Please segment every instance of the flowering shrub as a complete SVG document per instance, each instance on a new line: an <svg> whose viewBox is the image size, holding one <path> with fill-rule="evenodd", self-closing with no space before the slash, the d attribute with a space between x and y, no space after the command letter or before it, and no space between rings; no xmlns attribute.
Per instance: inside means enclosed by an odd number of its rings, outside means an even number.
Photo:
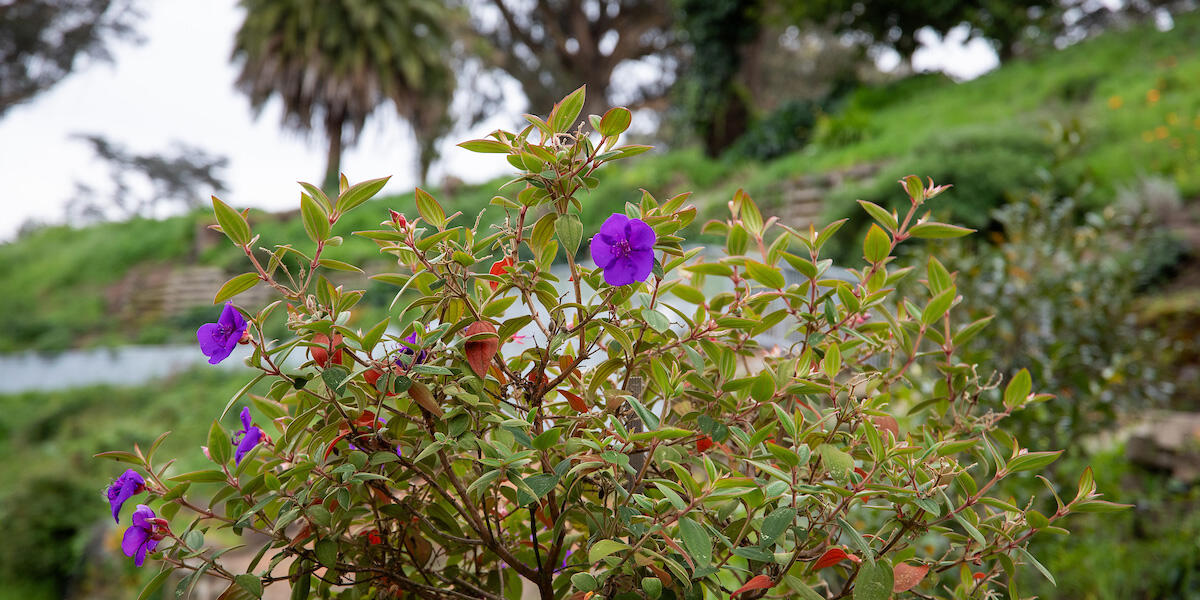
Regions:
<svg viewBox="0 0 1200 600"><path fill-rule="evenodd" d="M228 402L227 413L248 398L235 439L215 420L206 443L212 469L177 474L149 448L103 455L136 465L145 485L127 476L115 484L122 502L143 489L159 514L139 506L126 549L165 563L151 588L179 569L181 592L203 575L230 581L225 598L260 597L265 586L287 581L295 598L519 598L755 598L765 596L883 598L910 591L924 596L965 597L1010 587L1018 567L1042 567L1024 548L1036 532L1057 531L1068 512L1118 509L1098 498L1089 472L1071 495L1047 516L1030 508L1029 499L987 495L1005 477L1046 467L1059 453L1026 451L998 428L1011 413L1042 399L1025 372L1006 384L1002 409L983 410L977 401L991 383L954 353L986 323L955 324L956 280L934 259L925 267L925 293L899 299L891 290L914 270L893 265L895 247L907 239L958 237L970 230L930 221L919 213L943 189L910 176L901 182L910 204L903 216L863 203L876 221L862 245L865 262L848 280L833 277L821 251L842 223L800 232L762 215L749 195L735 195L727 218L704 226L727 241L717 260L677 236L698 214L685 194L661 201L646 193L594 233L580 225L599 166L646 151L646 146L617 145L631 118L624 107L587 119L591 130L574 126L583 102L582 88L517 134L501 131L460 145L471 151L501 154L520 172L493 201L509 218L485 231L418 189L415 215L393 212L378 230L356 232L395 259L396 271L370 276L398 287L389 319L361 328L350 326L363 292L332 284L325 273L359 269L321 256L324 248L341 243L337 221L378 192L384 180L342 185L336 199L307 184L300 209L312 250L288 243L261 250L244 216L214 198L218 226L246 255L254 270L231 279L216 295L219 303L257 284L268 284L283 297L265 308L239 307L256 377ZM245 573L230 570L206 537L226 528L260 547ZM224 316L199 337L205 354L222 358L241 321ZM282 317L293 335L283 341L263 338L264 323ZM785 324L791 335L787 347L763 347L762 334ZM939 375L931 393L913 383L917 368ZM587 233L593 264L576 262Z"/></svg>

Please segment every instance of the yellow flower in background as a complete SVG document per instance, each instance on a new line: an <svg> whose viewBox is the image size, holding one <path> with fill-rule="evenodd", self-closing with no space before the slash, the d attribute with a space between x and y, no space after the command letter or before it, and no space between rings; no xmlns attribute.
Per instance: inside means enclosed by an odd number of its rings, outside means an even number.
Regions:
<svg viewBox="0 0 1200 600"><path fill-rule="evenodd" d="M1179 120L1178 113L1172 112L1167 115L1166 120L1169 125L1174 126L1178 124Z"/></svg>
<svg viewBox="0 0 1200 600"><path fill-rule="evenodd" d="M1169 130L1164 126L1157 126L1154 131L1155 137L1158 139L1165 139L1169 134Z"/></svg>
<svg viewBox="0 0 1200 600"><path fill-rule="evenodd" d="M1109 98L1107 102L1109 108L1113 110L1119 109L1123 104L1123 99L1119 96L1114 95Z"/></svg>
<svg viewBox="0 0 1200 600"><path fill-rule="evenodd" d="M1148 103L1152 105L1156 103L1160 100L1161 94L1159 90L1152 88L1147 92L1146 97Z"/></svg>

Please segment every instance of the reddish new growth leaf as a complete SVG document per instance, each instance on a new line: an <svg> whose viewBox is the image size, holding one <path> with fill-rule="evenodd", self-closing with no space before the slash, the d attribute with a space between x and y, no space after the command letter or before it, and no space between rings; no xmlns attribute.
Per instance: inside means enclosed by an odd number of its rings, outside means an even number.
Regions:
<svg viewBox="0 0 1200 600"><path fill-rule="evenodd" d="M894 566L893 570L894 574L893 593L898 593L907 591L917 586L923 579L930 569L930 565L920 565L916 566L905 563L899 563Z"/></svg>
<svg viewBox="0 0 1200 600"><path fill-rule="evenodd" d="M571 408L581 413L586 412L589 410L587 405L583 398L578 395L566 390L559 389L558 392L566 398Z"/></svg>
<svg viewBox="0 0 1200 600"><path fill-rule="evenodd" d="M897 420L888 414L883 416L872 416L871 419L874 425L878 430L891 432L896 440L900 440L900 432Z"/></svg>
<svg viewBox="0 0 1200 600"><path fill-rule="evenodd" d="M814 564L813 570L818 570L835 565L844 560L849 559L858 562L858 558L854 555L846 552L840 548L831 548L823 554L817 560Z"/></svg>
<svg viewBox="0 0 1200 600"><path fill-rule="evenodd" d="M335 334L331 341L329 337L320 333L313 335L311 342L322 345L324 347L310 347L309 352L314 361L322 368L326 367L330 360L330 356L334 348L338 348L332 359L333 364L340 365L344 364L344 357L343 336L340 334Z"/></svg>
<svg viewBox="0 0 1200 600"><path fill-rule="evenodd" d="M731 598L739 595L745 592L757 590L769 589L775 585L773 581L768 577L764 575L757 575L749 580L746 584L731 594Z"/></svg>
<svg viewBox="0 0 1200 600"><path fill-rule="evenodd" d="M494 263L489 270L489 274L497 276L509 272L509 268L513 266L513 261L508 257ZM489 283L490 288L494 291L499 287L499 283L491 280Z"/></svg>
<svg viewBox="0 0 1200 600"><path fill-rule="evenodd" d="M466 341L464 351L471 369L480 377L486 377L488 366L498 351L499 343L498 339L494 336ZM491 323L484 321L477 321L466 328L465 335L469 337L479 334L487 333L496 334L496 329Z"/></svg>
<svg viewBox="0 0 1200 600"><path fill-rule="evenodd" d="M714 443L711 437L707 435L705 435L696 440L696 448L697 452L702 453L706 452L713 447Z"/></svg>

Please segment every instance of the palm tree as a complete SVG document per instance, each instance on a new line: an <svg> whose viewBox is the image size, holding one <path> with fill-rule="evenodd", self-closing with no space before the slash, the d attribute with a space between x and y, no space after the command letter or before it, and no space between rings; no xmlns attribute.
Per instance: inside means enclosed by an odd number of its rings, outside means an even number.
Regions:
<svg viewBox="0 0 1200 600"><path fill-rule="evenodd" d="M326 191L336 192L343 147L353 144L370 114L388 98L412 127L419 146L419 172L422 183L436 154L435 141L449 129L448 106L456 84L451 64L447 9L437 0L241 0L247 16L236 36L232 60L242 66L237 82L257 111L276 94L284 104L284 126L308 133L320 125L328 139L328 161L324 181Z"/></svg>

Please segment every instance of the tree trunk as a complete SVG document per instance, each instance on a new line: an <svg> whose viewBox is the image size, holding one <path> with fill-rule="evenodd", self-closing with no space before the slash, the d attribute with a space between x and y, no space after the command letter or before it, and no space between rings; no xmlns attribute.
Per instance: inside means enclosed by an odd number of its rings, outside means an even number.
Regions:
<svg viewBox="0 0 1200 600"><path fill-rule="evenodd" d="M339 189L340 173L340 164L343 147L342 133L343 129L343 123L341 119L329 118L326 122L326 131L328 138L327 165L322 188L331 199L337 197Z"/></svg>

